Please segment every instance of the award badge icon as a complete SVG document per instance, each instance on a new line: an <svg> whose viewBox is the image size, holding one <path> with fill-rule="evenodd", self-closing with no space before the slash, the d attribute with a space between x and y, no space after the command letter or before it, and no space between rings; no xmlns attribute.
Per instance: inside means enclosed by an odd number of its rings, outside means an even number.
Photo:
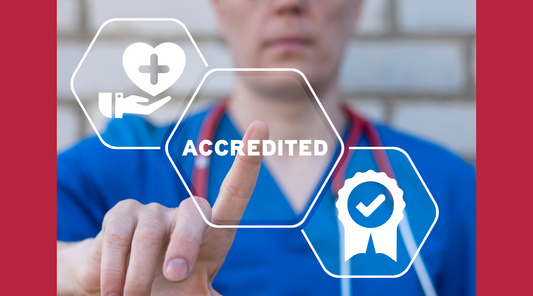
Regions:
<svg viewBox="0 0 533 296"><path fill-rule="evenodd" d="M393 260L397 262L397 231L399 223L404 218L403 211L406 205L403 196L403 192L398 186L396 180L390 178L383 172L377 172L370 170L364 173L360 172L356 173L353 177L346 180L343 187L339 190L336 205L338 212L338 218L344 226L344 260L347 261L352 257L358 254L366 253L370 237L371 235L376 253L384 254ZM393 210L389 219L382 225L375 227L364 227L356 223L350 215L348 208L348 201L350 194L357 186L367 182L375 182L381 184L391 193L393 201ZM370 216L375 209L381 205L385 200L385 196L381 193L369 206L359 203L356 208L366 217Z"/></svg>
<svg viewBox="0 0 533 296"><path fill-rule="evenodd" d="M160 94L174 84L182 74L185 67L186 59L185 54L182 48L176 44L168 42L160 44L154 48L146 43L136 42L127 47L123 54L123 67L130 80L139 88L154 97ZM125 98L122 93L115 93L115 118L122 118L124 114L136 114L147 115L152 113L171 100L171 96L167 96L153 103L146 105L150 100L141 96L131 95ZM101 93L99 95L99 101L98 105L101 113L108 118L112 118L113 108L113 97L112 93Z"/></svg>

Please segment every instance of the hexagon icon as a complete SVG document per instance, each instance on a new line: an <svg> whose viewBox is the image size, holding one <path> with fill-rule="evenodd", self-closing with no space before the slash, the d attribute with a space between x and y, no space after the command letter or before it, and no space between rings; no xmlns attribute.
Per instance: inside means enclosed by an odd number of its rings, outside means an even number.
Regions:
<svg viewBox="0 0 533 296"><path fill-rule="evenodd" d="M196 87L197 81L208 65L194 40L185 25L177 19L149 18L119 18L106 21L100 27L71 77L71 90L99 139L107 147L113 149L158 149L162 146L164 133L150 133L141 130L167 125L177 115L179 108ZM150 134L149 137L138 136L144 134Z"/></svg>
<svg viewBox="0 0 533 296"><path fill-rule="evenodd" d="M394 147L349 147L349 161L344 165L345 174L337 174L334 178L340 178L342 187L339 191L337 200L334 196L326 196L317 207L311 217L301 231L323 269L328 275L338 278L395 278L404 275L416 260L415 269L419 277L427 272L419 252L438 219L439 212L437 204L408 154L404 150ZM384 155L390 166L384 169L377 160L378 153Z"/></svg>
<svg viewBox="0 0 533 296"><path fill-rule="evenodd" d="M216 228L294 228L302 225L310 215L315 204L328 190L327 184L344 151L343 141L304 74L297 69L285 68L221 68L208 71L204 76L167 140L165 148L167 156L207 224ZM195 196L205 197L213 206L224 178L233 163L234 156L230 155L234 142L241 140L248 123L241 123L236 120L234 111L237 105L246 105L246 109L239 109L247 114L261 114L249 108L262 108L260 104L248 104L237 96L231 98L235 86L255 87L257 91L267 91L277 97L281 93L305 100L299 102L316 125L313 126L320 130L323 138L311 141L299 139L286 139L271 129L269 140L276 150L270 155L264 156L257 184L242 218L238 223L231 221L217 221L217 224L208 221L199 206ZM326 173L321 166L319 175L308 170L301 177L305 180L312 180L314 188L300 197L307 201L298 213L290 203L283 186L271 173L273 161L295 161L299 157L313 158L326 164ZM249 120L261 120L269 125L269 116L254 118ZM205 169L201 179L210 181L196 182L198 172ZM228 147L225 155L215 152L221 147ZM306 149L312 150L311 156L300 152ZM201 150L210 150L208 157L202 154ZM289 150L287 141L291 141L294 145ZM192 148L198 151L197 156L190 152ZM283 110L269 110L269 112L278 112ZM216 174L208 173L217 170Z"/></svg>

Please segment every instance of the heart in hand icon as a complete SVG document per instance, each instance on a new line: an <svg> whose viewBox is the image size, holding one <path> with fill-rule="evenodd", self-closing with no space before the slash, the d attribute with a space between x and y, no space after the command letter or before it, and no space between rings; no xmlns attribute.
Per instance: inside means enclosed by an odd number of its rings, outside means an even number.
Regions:
<svg viewBox="0 0 533 296"><path fill-rule="evenodd" d="M130 80L141 89L151 95L156 96L170 87L177 81L183 72L185 66L186 60L185 54L182 48L176 44L168 42L160 44L154 48L146 43L138 42L127 47L123 55L123 67Z"/></svg>

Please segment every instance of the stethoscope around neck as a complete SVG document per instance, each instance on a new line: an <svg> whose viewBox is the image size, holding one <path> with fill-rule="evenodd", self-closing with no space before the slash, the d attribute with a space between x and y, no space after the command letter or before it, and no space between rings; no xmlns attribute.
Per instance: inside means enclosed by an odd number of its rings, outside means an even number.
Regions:
<svg viewBox="0 0 533 296"><path fill-rule="evenodd" d="M382 147L383 143L375 125L361 117L344 104L342 108L348 118L350 124L345 141L345 146L350 146L355 147L365 134L371 147ZM198 143L203 140L208 139L214 142L215 134L222 118L226 112L227 103L229 99L227 97L214 106L206 115L200 127L198 135ZM191 176L192 189L193 195L207 198L209 179L209 170L210 156L198 156L195 160ZM419 253L413 265L425 295L428 296L436 296L437 294L422 258L422 254ZM346 171L351 157L351 153L348 148L342 156L333 174L334 177L331 186L331 191L336 198L337 193L343 185L343 182L346 178ZM385 150L372 150L373 156L379 171L384 172L391 178L396 179L395 175ZM411 228L406 218L400 222L400 232L406 246L415 244ZM351 295L351 282L349 278L341 278L341 295L346 296Z"/></svg>

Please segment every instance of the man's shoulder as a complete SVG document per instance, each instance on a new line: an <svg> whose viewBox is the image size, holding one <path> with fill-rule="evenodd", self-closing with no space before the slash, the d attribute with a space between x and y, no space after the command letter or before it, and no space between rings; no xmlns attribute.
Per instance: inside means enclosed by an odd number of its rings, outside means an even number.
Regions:
<svg viewBox="0 0 533 296"><path fill-rule="evenodd" d="M405 133L384 125L378 124L376 126L381 137L384 146L388 146L400 148L406 152L411 158L417 167L419 166L432 168L432 171L438 171L442 173L465 174L475 174L475 170L473 165L453 152L439 145L412 135Z"/></svg>
<svg viewBox="0 0 533 296"><path fill-rule="evenodd" d="M106 126L100 136L88 136L80 141L74 147L64 152L68 152L74 148L86 148L95 149L99 142L101 146L106 146L101 140L114 147L131 146L139 147L148 146L159 146L163 144L162 141L166 141L175 126L176 121L169 122L165 124L158 125L140 116L132 115L125 115L122 119L112 119ZM188 131L195 133L211 107L207 107L189 116L180 123L180 126L186 126Z"/></svg>
<svg viewBox="0 0 533 296"><path fill-rule="evenodd" d="M76 163L86 166L86 169L100 169L118 165L118 163L135 163L137 158L151 158L152 154L157 155L164 154L164 149L154 150L133 150L111 149L105 146L99 136L95 135L86 137L72 147L58 155L58 165L62 167L63 163ZM163 147L171 132L175 125L175 122L164 125L156 125L144 118L139 116L124 116L124 118L111 120L106 127L101 137L106 143L116 147L125 146L143 147L148 146ZM180 124L180 127L186 127L180 131L179 135L196 135L200 126L210 107L207 107L183 120Z"/></svg>
<svg viewBox="0 0 533 296"><path fill-rule="evenodd" d="M469 225L475 225L475 212L476 190L476 171L474 166L462 158L445 148L441 146L385 126L378 126L378 130L383 142L384 146L398 147L405 151L411 159L414 166L435 200L439 206L440 218L441 221L433 231L434 233L438 233L445 230L441 227L447 226L459 217L465 221Z"/></svg>

